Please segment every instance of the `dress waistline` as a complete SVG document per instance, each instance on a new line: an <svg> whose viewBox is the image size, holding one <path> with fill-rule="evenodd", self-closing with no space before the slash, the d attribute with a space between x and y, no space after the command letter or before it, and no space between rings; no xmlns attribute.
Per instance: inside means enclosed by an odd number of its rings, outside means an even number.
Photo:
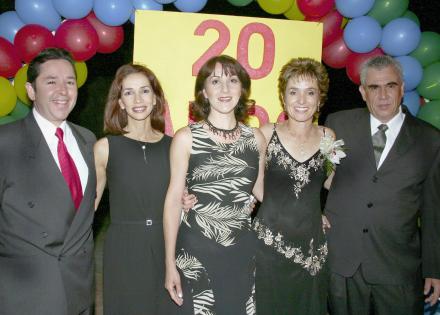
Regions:
<svg viewBox="0 0 440 315"><path fill-rule="evenodd" d="M111 224L120 225L138 225L153 226L162 225L162 220L146 219L144 220L113 220L112 219Z"/></svg>

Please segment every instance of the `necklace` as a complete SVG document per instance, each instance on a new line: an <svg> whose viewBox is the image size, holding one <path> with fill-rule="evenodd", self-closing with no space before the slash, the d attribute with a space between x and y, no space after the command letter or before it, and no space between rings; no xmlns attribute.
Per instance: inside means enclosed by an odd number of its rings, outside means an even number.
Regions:
<svg viewBox="0 0 440 315"><path fill-rule="evenodd" d="M226 140L226 139L230 139L228 140L235 138L235 136L237 136L239 129L239 125L238 121L236 121L236 125L231 129L223 129L215 127L206 117L205 121L211 133L212 132L214 135L219 136L220 136Z"/></svg>
<svg viewBox="0 0 440 315"><path fill-rule="evenodd" d="M143 152L143 157L145 164L148 164L146 156L146 144L144 143L142 143L141 148Z"/></svg>

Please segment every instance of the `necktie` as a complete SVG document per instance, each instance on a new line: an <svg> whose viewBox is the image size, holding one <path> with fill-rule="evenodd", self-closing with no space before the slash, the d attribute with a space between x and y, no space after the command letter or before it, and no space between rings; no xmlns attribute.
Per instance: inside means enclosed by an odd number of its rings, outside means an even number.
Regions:
<svg viewBox="0 0 440 315"><path fill-rule="evenodd" d="M76 209L78 209L80 204L83 197L82 188L80 179L78 171L63 141L63 130L57 127L55 135L59 139L57 148L58 158L62 174L69 188L71 195L73 201Z"/></svg>
<svg viewBox="0 0 440 315"><path fill-rule="evenodd" d="M380 158L385 146L386 142L386 135L385 133L388 128L387 124L382 124L378 126L378 130L377 132L373 134L372 139L374 154L376 162L376 166L380 165L379 164Z"/></svg>

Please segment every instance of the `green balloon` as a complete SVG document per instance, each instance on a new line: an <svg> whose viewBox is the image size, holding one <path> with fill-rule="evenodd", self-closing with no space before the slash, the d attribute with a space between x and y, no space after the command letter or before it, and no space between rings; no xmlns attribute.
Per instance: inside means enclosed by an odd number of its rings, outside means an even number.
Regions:
<svg viewBox="0 0 440 315"><path fill-rule="evenodd" d="M410 55L415 58L420 62L423 67L425 67L439 60L440 60L440 34L433 32L422 32L420 42L418 46Z"/></svg>
<svg viewBox="0 0 440 315"><path fill-rule="evenodd" d="M0 117L0 125L6 124L9 123L16 121L15 120L14 118L8 115L6 116Z"/></svg>
<svg viewBox="0 0 440 315"><path fill-rule="evenodd" d="M439 129L440 129L440 101L438 100L436 101L431 101L420 107L417 117L429 123Z"/></svg>
<svg viewBox="0 0 440 315"><path fill-rule="evenodd" d="M414 22L420 27L420 23L419 19L416 14L409 10L408 10L400 17L405 18L407 18L413 21Z"/></svg>
<svg viewBox="0 0 440 315"><path fill-rule="evenodd" d="M29 106L26 105L17 99L17 101L16 105L14 109L10 114L11 117L15 118L15 120L18 120L23 118L28 114L30 110Z"/></svg>
<svg viewBox="0 0 440 315"><path fill-rule="evenodd" d="M382 26L386 24L392 20L402 16L408 8L409 0L375 0L373 8L369 11L368 15L376 19Z"/></svg>
<svg viewBox="0 0 440 315"><path fill-rule="evenodd" d="M229 3L235 6L245 6L252 2L254 0L228 0Z"/></svg>
<svg viewBox="0 0 440 315"><path fill-rule="evenodd" d="M417 90L421 96L428 99L435 100L440 99L440 61L432 64L425 68L424 68L422 81L418 84Z"/></svg>

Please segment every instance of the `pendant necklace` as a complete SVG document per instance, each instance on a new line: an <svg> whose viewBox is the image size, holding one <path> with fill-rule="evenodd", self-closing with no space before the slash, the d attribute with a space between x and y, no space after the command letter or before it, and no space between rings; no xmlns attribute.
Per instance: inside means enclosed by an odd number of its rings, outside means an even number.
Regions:
<svg viewBox="0 0 440 315"><path fill-rule="evenodd" d="M234 137L238 134L239 129L239 125L238 121L236 121L236 125L231 129L223 129L215 127L206 117L205 121L207 126L210 132L217 136L220 136L226 140L230 140L235 138Z"/></svg>
<svg viewBox="0 0 440 315"><path fill-rule="evenodd" d="M143 152L143 157L145 164L149 163L147 162L146 153L146 144L144 143L142 143L141 148Z"/></svg>

